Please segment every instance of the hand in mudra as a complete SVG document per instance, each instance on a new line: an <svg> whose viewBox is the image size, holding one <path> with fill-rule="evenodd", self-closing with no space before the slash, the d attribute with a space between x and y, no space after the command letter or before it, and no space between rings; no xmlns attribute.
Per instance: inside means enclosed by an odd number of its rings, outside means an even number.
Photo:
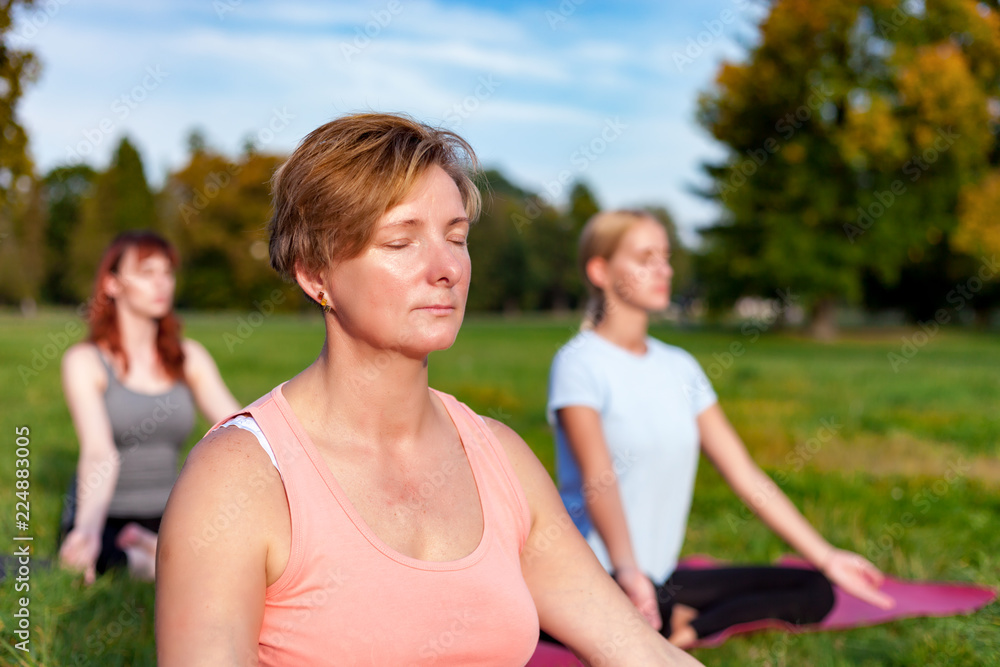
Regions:
<svg viewBox="0 0 1000 667"><path fill-rule="evenodd" d="M654 629L660 630L662 626L662 620L660 615L656 589L653 583L637 568L626 568L615 572L615 578L617 582L627 595L633 604Z"/></svg>
<svg viewBox="0 0 1000 667"><path fill-rule="evenodd" d="M874 606L884 609L891 609L895 604L894 599L879 590L884 580L884 575L870 562L858 554L844 550L836 549L826 559L822 571L832 582L846 592Z"/></svg>
<svg viewBox="0 0 1000 667"><path fill-rule="evenodd" d="M65 567L83 572L85 584L92 584L96 579L96 563L101 550L101 536L97 533L74 528L67 535L59 551L60 560Z"/></svg>

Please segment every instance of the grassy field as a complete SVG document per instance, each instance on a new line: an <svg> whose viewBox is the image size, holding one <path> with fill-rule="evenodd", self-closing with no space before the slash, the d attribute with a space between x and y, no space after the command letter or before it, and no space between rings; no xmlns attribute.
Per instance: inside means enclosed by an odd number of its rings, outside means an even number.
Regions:
<svg viewBox="0 0 1000 667"><path fill-rule="evenodd" d="M755 457L832 543L864 553L887 572L902 577L949 580L997 586L1000 569L1000 343L995 336L945 330L901 352L912 331L847 332L837 344L821 344L789 335L744 335L738 330L699 330L658 327L655 335L692 352L710 375L724 407ZM30 523L35 563L30 580L31 653L14 649L17 597L9 577L0 592L0 665L153 665L153 587L111 574L85 589L73 575L39 565L54 558L61 495L75 467L76 441L59 385L59 356L80 333L70 312L49 312L31 320L0 314L0 452L0 498L6 511L0 521L8 555L15 549L15 427L30 427ZM551 471L554 445L543 415L548 368L553 353L574 334L575 322L567 319L469 319L454 347L431 357L431 384L460 398L479 412L501 419L521 433ZM1000 604L995 603L971 617L908 620L854 631L794 636L769 632L730 641L722 647L695 652L707 665L1000 665ZM261 322L244 314L188 315L186 333L210 349L237 398L248 403L305 366L318 352L321 339L319 317L270 316ZM685 551L745 562L769 562L788 549L745 510L709 465L701 465ZM908 360L893 369L888 356L891 352Z"/></svg>

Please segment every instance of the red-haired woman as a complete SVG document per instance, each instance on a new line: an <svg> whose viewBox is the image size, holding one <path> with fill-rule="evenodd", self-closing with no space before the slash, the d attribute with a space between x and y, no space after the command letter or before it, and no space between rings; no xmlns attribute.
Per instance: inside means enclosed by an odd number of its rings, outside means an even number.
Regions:
<svg viewBox="0 0 1000 667"><path fill-rule="evenodd" d="M193 426L195 404L211 423L239 407L223 381L212 358L199 343L181 338L181 325L172 309L178 253L165 239L149 231L129 231L118 236L105 252L98 269L89 309L90 338L71 347L62 358L63 388L80 444L80 459L63 529L68 530L59 552L64 565L84 572L87 583L112 566L127 565L135 577L154 577L156 536L166 501L177 475L179 450Z"/></svg>

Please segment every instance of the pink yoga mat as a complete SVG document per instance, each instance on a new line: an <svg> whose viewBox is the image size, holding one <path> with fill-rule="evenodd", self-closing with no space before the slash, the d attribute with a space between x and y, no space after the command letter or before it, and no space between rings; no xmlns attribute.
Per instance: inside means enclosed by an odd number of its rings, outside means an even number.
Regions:
<svg viewBox="0 0 1000 667"><path fill-rule="evenodd" d="M992 602L997 596L996 591L987 587L963 584L904 581L887 576L881 590L892 596L896 601L895 608L883 610L868 604L834 587L835 603L830 613L822 622L812 625L796 626L781 621L769 619L736 625L699 641L698 648L719 646L732 635L766 629L783 630L794 633L841 629L874 625L897 619L917 617L935 617L968 614ZM571 652L561 646L540 642L533 657L528 663L529 667L578 667L580 663ZM703 556L684 558L678 568L697 568L724 567L728 564ZM808 564L798 558L787 556L778 561L782 566L811 568Z"/></svg>

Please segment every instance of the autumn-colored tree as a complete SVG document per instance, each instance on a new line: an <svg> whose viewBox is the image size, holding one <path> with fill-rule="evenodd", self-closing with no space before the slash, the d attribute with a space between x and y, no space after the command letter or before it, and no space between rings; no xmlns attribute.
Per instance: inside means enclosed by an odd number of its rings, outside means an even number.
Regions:
<svg viewBox="0 0 1000 667"><path fill-rule="evenodd" d="M182 260L178 297L179 304L188 307L205 307L252 311L255 302L264 304L276 289L282 293L280 303L273 303L278 309L293 308L303 302L298 288L283 282L269 266L266 226L271 213L270 179L283 157L246 152L233 161L208 148L202 135L194 133L188 143L191 151L186 165L168 176L159 203L160 215L169 234L177 241Z"/></svg>
<svg viewBox="0 0 1000 667"><path fill-rule="evenodd" d="M724 205L724 218L706 234L706 250L698 265L714 304L727 303L746 293L772 297L778 289L791 290L810 311L817 335L831 335L833 307L838 301L860 302L866 279L891 288L907 270L952 254L960 201L965 201L965 216L955 241L961 251L990 238L990 225L974 212L985 210L991 165L997 162L996 128L1000 112L1000 20L996 3L967 0L927 0L921 3L891 0L776 0L760 26L760 39L742 63L723 63L712 89L701 97L699 121L731 150L726 162L705 167L715 183L708 194Z"/></svg>
<svg viewBox="0 0 1000 667"><path fill-rule="evenodd" d="M44 223L38 187L34 177L33 166L27 151L28 138L18 118L17 109L26 86L37 78L39 71L38 61L32 52L13 46L14 16L19 11L31 10L33 0L11 0L0 4L0 300L11 302L30 301L38 298L44 269L43 243Z"/></svg>

